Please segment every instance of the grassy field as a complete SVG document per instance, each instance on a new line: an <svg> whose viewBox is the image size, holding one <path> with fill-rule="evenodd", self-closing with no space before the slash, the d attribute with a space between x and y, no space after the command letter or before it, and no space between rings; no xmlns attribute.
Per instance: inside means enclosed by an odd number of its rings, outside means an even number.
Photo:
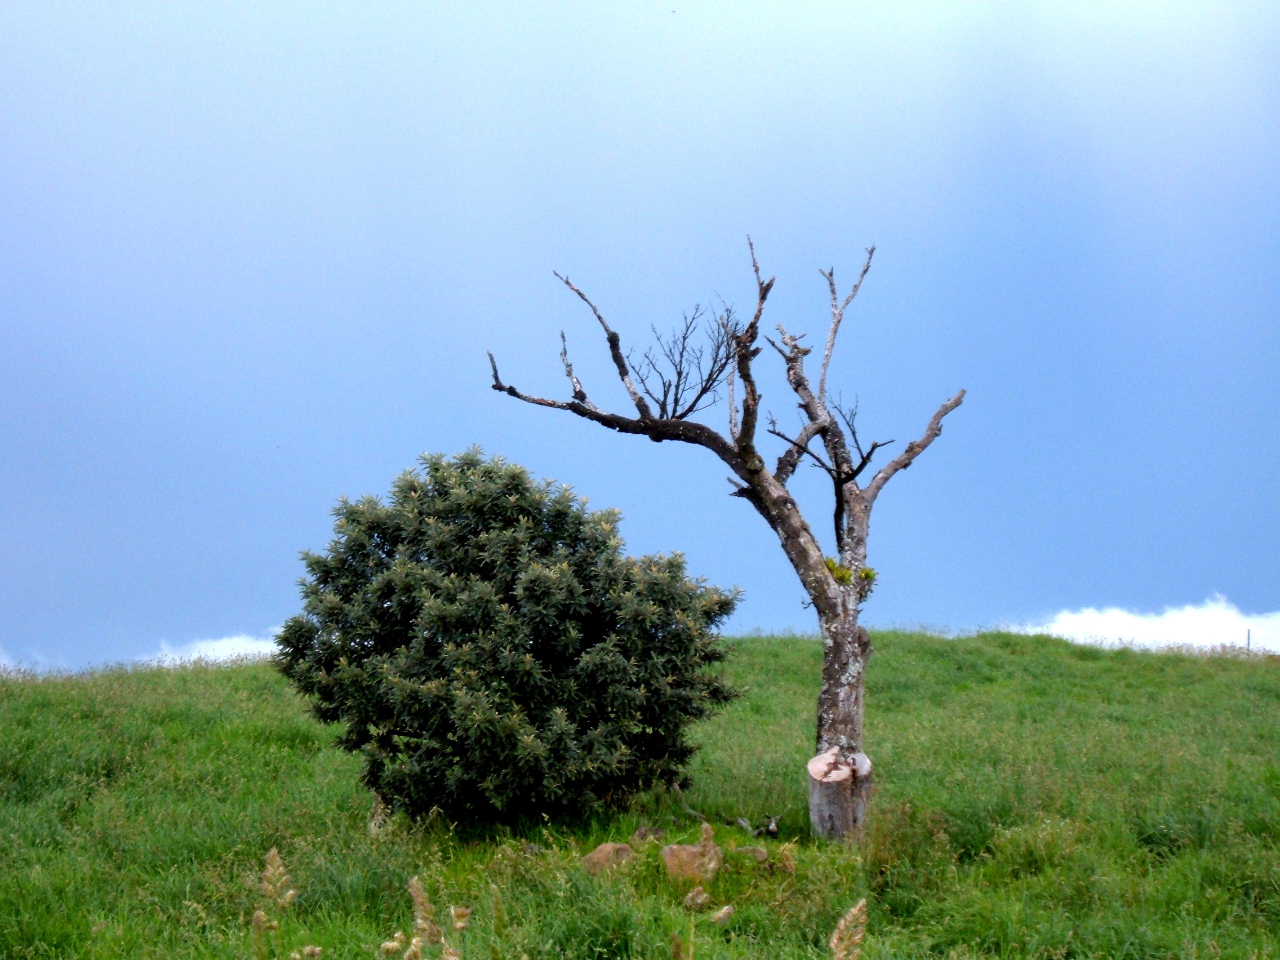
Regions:
<svg viewBox="0 0 1280 960"><path fill-rule="evenodd" d="M462 836L441 821L413 827L397 818L370 833L371 796L358 785L359 761L331 747L334 731L316 724L288 686L267 664L119 670L52 678L0 677L0 958L108 958L285 957L316 944L326 957L373 958L396 931L411 932L415 909L405 884L415 874L446 925L450 903L473 908L469 926L449 937L464 958L820 958L839 918L862 896L870 906L862 957L1280 958L1280 660L1105 651L1046 638L995 634L955 639L880 632L869 681L868 746L879 777L873 825L861 847L810 843L805 834L804 762L811 753L820 647L811 637L755 637L736 640L728 672L747 695L700 730L693 788L683 798L655 794L616 818L571 828L548 824L519 835ZM695 841L700 827L685 805L709 817L727 857L702 912L682 905L689 888L666 880L655 843L640 844L634 861L598 878L583 871L579 858L602 841L626 841L640 825L664 829L667 842ZM282 907L259 888L265 856L278 849L297 899ZM760 842L724 820L780 816L781 837ZM755 842L769 849L767 864L732 850ZM723 926L710 918L725 903L736 910ZM259 908L277 930L252 922Z"/></svg>

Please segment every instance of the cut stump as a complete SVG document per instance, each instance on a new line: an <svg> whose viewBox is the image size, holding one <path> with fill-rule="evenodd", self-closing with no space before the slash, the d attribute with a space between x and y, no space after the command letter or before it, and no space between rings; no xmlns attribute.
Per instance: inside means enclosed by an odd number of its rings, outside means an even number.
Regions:
<svg viewBox="0 0 1280 960"><path fill-rule="evenodd" d="M872 780L872 764L866 754L858 752L847 759L842 758L838 747L832 747L808 761L810 822L814 833L821 837L840 837L857 838L865 821Z"/></svg>

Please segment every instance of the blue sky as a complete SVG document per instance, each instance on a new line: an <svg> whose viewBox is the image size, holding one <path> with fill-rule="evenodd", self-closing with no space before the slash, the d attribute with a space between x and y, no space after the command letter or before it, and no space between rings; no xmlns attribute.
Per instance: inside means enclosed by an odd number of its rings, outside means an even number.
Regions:
<svg viewBox="0 0 1280 960"><path fill-rule="evenodd" d="M478 443L621 513L630 552L684 551L694 574L746 592L729 630L811 631L814 619L772 533L725 484L725 471L707 451L618 436L567 415L524 406L490 391L485 350L497 353L506 380L532 392L561 396L560 330L593 397L626 409L593 319L551 274L569 273L636 348L697 303L751 303L748 233L776 282L770 318L818 339L825 334L822 267L852 280L870 243L877 261L841 336L832 387L858 403L865 438L909 440L959 387L969 394L935 445L888 485L874 513L871 560L882 580L864 615L873 626L925 626L957 632L1011 623L1132 641L1142 629L1171 642L1280 642L1279 496L1280 242L1280 16L1272 4L838 3L645 3L137 3L113 6L10 0L0 8L0 519L0 662L61 669L180 652L259 648L298 607L299 550L324 548L337 498L380 492L423 451L457 452ZM764 401L785 427L795 413L780 371L761 355ZM796 484L813 518L829 515L820 478L804 470ZM1089 628L1062 618L1094 610ZM723 427L723 405L703 415Z"/></svg>

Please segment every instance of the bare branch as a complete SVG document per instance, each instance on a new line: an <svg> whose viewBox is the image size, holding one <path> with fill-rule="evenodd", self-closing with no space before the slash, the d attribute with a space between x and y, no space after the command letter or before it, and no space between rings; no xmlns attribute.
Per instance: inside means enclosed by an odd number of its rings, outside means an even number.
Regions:
<svg viewBox="0 0 1280 960"><path fill-rule="evenodd" d="M768 433L785 441L790 445L788 452L794 452L797 458L803 455L807 455L833 479L837 479L837 474L834 468L808 447L808 443L812 438L812 433L809 434L808 440L792 439L777 429L776 420L770 416ZM814 424L808 423L801 435L803 438ZM775 472L775 478L779 474Z"/></svg>
<svg viewBox="0 0 1280 960"><path fill-rule="evenodd" d="M852 459L842 431L832 417L823 398L814 394L804 368L804 360L812 350L800 345L801 335L792 335L779 324L778 329L784 347L772 344L784 358L788 383L799 398L801 408L814 426L814 434L821 436L830 461L837 473L837 491L845 481L838 478L851 477L853 468Z"/></svg>
<svg viewBox="0 0 1280 960"><path fill-rule="evenodd" d="M852 480L861 475L870 463L877 451L895 442L894 440L874 442L869 450L863 450L856 427L857 401L852 408L848 410L844 409L838 402L831 404L844 423L859 457L859 461L848 476L848 480Z"/></svg>
<svg viewBox="0 0 1280 960"><path fill-rule="evenodd" d="M941 433L943 418L963 403L966 391L962 389L953 397L943 403L933 415L921 438L908 444L902 453L879 471L864 492L868 502L873 502L883 487L897 472L910 466L916 457L932 443Z"/></svg>
<svg viewBox="0 0 1280 960"><path fill-rule="evenodd" d="M620 379L626 388L642 419L652 419L652 412L645 398L639 393L634 384L622 349L619 335L610 327L602 314L593 302L567 277L553 271L554 275L580 298L591 310L605 332L607 341Z"/></svg>
<svg viewBox="0 0 1280 960"><path fill-rule="evenodd" d="M712 323L702 324L703 308L695 306L693 314L686 314L684 322L666 338L652 327L655 347L647 348L639 363L626 358L646 395L657 405L660 419L682 420L717 402L719 388L732 368L737 330L731 310L727 310ZM705 343L699 343L695 338L701 328L705 336Z"/></svg>
<svg viewBox="0 0 1280 960"><path fill-rule="evenodd" d="M708 357L704 370L701 350L695 354L697 377L697 387L692 389L692 397L686 396L679 401L680 408L676 414L677 419L683 419L712 404L718 399L716 389L733 370L736 357L736 338L737 327L733 320L732 309L728 310L717 319L715 324L708 328Z"/></svg>
<svg viewBox="0 0 1280 960"><path fill-rule="evenodd" d="M871 448L864 452L860 453L860 461L853 469L848 479L853 480L860 476L870 463L877 450L885 447L895 442L893 439L888 441L879 441L873 442Z"/></svg>
<svg viewBox="0 0 1280 960"><path fill-rule="evenodd" d="M781 347L778 343L768 336L764 336L766 341L779 355L785 362L788 356L788 352Z"/></svg>
<svg viewBox="0 0 1280 960"><path fill-rule="evenodd" d="M873 246L866 249L866 258L857 280L844 300L840 302L834 276L834 266L826 271L818 271L827 279L831 302L832 321L829 329L819 381L818 397L825 402L827 395L828 372L836 340L846 309L856 297L870 269L875 250Z"/></svg>
<svg viewBox="0 0 1280 960"><path fill-rule="evenodd" d="M739 441L740 429L740 422L735 393L736 365L730 365L726 378L727 403L729 408L729 419L730 437L735 444Z"/></svg>
<svg viewBox="0 0 1280 960"><path fill-rule="evenodd" d="M796 468L802 455L808 448L809 443L819 434L822 428L822 423L809 421L802 429L795 440L790 441L792 445L779 457L774 472L776 479L785 486Z"/></svg>
<svg viewBox="0 0 1280 960"><path fill-rule="evenodd" d="M749 234L747 240L754 273L758 287L762 285L762 278L756 253L753 242ZM756 319L759 320L759 314L757 313ZM772 278L769 284L772 285Z"/></svg>
<svg viewBox="0 0 1280 960"><path fill-rule="evenodd" d="M503 392L517 399L537 405L566 410L572 409L572 404L533 396L524 394L513 386L507 385L501 380L495 358L492 352L488 352L488 356L491 366L493 383L492 389Z"/></svg>
<svg viewBox="0 0 1280 960"><path fill-rule="evenodd" d="M760 397L750 365L761 349L754 344L759 334L759 325L767 300L776 278L763 281L753 243L748 236L748 243L757 284L757 303L752 319L746 328L734 338L735 355L738 377L742 383L744 393L740 428L736 439L739 455L758 470L764 467L754 446L754 437L757 424Z"/></svg>
<svg viewBox="0 0 1280 960"><path fill-rule="evenodd" d="M831 405L844 423L859 457L865 456L856 428L856 418L858 410L858 403L856 398L853 407L846 410L838 400Z"/></svg>
<svg viewBox="0 0 1280 960"><path fill-rule="evenodd" d="M740 476L746 473L735 447L719 433L701 423L671 419L633 418L606 412L588 403L577 401L558 401L526 394L515 387L502 382L494 356L490 351L489 356L493 379L492 388L527 403L567 411L619 432L646 436L656 442L671 440L707 447L718 456Z"/></svg>
<svg viewBox="0 0 1280 960"><path fill-rule="evenodd" d="M666 338L651 326L655 346L648 349L638 361L629 353L626 359L642 391L657 407L658 419L684 419L717 402L719 388L732 368L734 359L736 327L732 320L732 310L728 309L713 322L702 323L704 312L700 306L684 316L682 324ZM699 343L696 337L701 329L705 342Z"/></svg>
<svg viewBox="0 0 1280 960"><path fill-rule="evenodd" d="M561 357L566 376L569 380L572 388L572 396L574 400L585 403L590 403L580 381L574 372L573 367L568 355L567 346L567 341L564 331L561 331L562 348ZM496 379L496 362L493 367ZM490 354L491 362L494 357Z"/></svg>

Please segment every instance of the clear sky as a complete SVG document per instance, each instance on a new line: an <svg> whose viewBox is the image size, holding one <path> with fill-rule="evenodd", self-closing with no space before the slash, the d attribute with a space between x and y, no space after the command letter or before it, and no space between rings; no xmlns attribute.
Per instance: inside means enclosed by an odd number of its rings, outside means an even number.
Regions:
<svg viewBox="0 0 1280 960"><path fill-rule="evenodd" d="M573 486L595 506L620 508L629 552L684 551L693 574L746 592L729 630L812 631L815 623L773 534L725 482L726 471L706 450L619 436L567 414L527 407L490 390L485 350L497 353L506 379L529 391L561 397L560 330L594 399L627 409L593 318L551 273L568 272L636 348L697 303L751 305L748 233L776 282L768 318L820 340L825 331L823 267L851 281L869 244L879 247L874 268L846 324L832 373L833 389L858 402L864 438L911 440L944 398L969 390L938 442L889 484L875 507L870 561L882 579L864 614L869 624L965 631L1005 624L1046 625L1118 639L1181 616L1183 642L1280 642L1280 380L1280 6L1266 2L988 3L524 3L81 3L5 0L0 26L0 662L64 668L171 653L260 647L298 607L299 550L325 547L337 498L381 492L424 451L458 452L474 444ZM765 404L786 427L797 414L772 355L760 356ZM801 494L820 528L830 509L814 471L802 470ZM723 428L723 405L703 415Z"/></svg>

